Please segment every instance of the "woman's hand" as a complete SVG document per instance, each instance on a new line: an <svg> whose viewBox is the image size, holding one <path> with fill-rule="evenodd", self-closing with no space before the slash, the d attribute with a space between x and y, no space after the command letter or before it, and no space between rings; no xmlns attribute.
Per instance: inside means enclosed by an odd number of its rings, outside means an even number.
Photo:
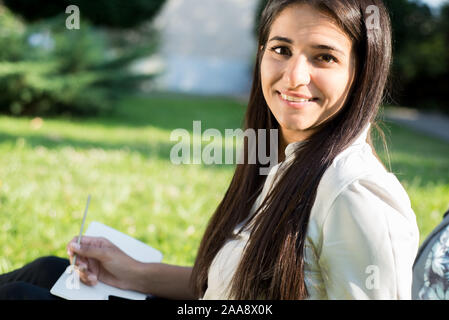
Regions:
<svg viewBox="0 0 449 320"><path fill-rule="evenodd" d="M88 285L94 285L99 281L123 289L134 290L135 284L139 282L137 271L140 263L127 255L107 239L99 237L82 236L79 247L77 243L78 237L74 237L71 242L67 245L67 251L69 255L71 264L73 263L74 255L77 254L76 265L82 282Z"/></svg>

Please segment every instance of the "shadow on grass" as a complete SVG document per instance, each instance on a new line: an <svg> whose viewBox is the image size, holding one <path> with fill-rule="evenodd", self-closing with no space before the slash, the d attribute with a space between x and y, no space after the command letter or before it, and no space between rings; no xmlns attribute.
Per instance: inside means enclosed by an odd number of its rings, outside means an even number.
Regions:
<svg viewBox="0 0 449 320"><path fill-rule="evenodd" d="M146 94L126 96L117 102L117 107L112 113L103 115L98 117L90 117L82 118L72 117L63 119L67 121L84 124L100 124L105 127L118 127L116 126L137 128L150 126L165 130L171 131L178 128L183 128L190 132L193 132L193 121L201 121L202 129L213 128L223 131L229 128L241 128L243 125L243 120L246 106L232 98L199 96L191 95L154 93L156 94ZM60 116L52 119L61 120Z"/></svg>
<svg viewBox="0 0 449 320"><path fill-rule="evenodd" d="M75 122L83 125L98 124L110 130L121 127L138 128L150 126L169 131L180 128L193 132L193 120L201 120L201 129L215 128L222 132L226 129L233 129L241 127L246 106L230 98L218 97L207 97L165 93L152 94L127 96L120 100L115 113L110 115L95 118L79 119L64 119L64 121ZM430 184L442 184L449 185L449 144L387 121L382 127L384 127L391 157L391 168L400 180L424 188ZM31 147L43 146L49 149L55 149L69 147L80 149L100 148L106 150L125 150L138 153L145 157L151 157L169 161L171 148L177 143L153 141L148 136L148 143L136 142L115 142L100 141L94 142L64 137L60 140L56 140L49 136L23 133L18 136L0 132L0 143L8 141L13 143L22 136ZM388 169L388 162L379 139L374 139L376 148ZM234 167L234 165L209 165L201 164L206 168L220 169ZM227 151L222 147L222 155Z"/></svg>
<svg viewBox="0 0 449 320"><path fill-rule="evenodd" d="M221 97L212 97L181 94L163 93L158 93L123 96L117 103L117 107L113 113L94 117L49 117L44 119L73 123L80 126L99 125L107 130L112 130L118 128L131 128L138 129L144 127L153 127L168 131L181 128L193 133L193 121L201 121L201 133L210 128L218 129L221 133L226 129L237 129L242 125L245 109L244 105L231 98ZM129 141L124 142L90 141L66 137L56 138L50 135L23 132L18 135L11 135L0 130L0 143L10 142L14 144L18 138L23 138L32 148L42 146L48 149L57 149L67 147L72 147L76 149L88 149L97 148L105 150L125 150L129 152L136 152L146 157L170 161L170 151L177 141L169 142L152 141L150 135L147 143ZM235 167L229 164L200 164L206 168L221 169L227 169ZM222 152L223 156L226 151L224 146Z"/></svg>
<svg viewBox="0 0 449 320"><path fill-rule="evenodd" d="M96 142L81 140L70 138L55 138L49 135L40 135L22 134L18 136L0 132L0 144L5 143L9 143L12 145L16 145L19 139L24 139L24 143L32 148L43 147L50 150L56 150L68 147L78 150L101 149L107 151L124 151L130 153L138 153L143 157L148 159L155 158L160 160L171 161L170 155L173 147L177 142L168 143L162 142L135 143L125 142L127 143L100 142ZM207 169L212 169L227 170L232 168L236 165L228 164L210 164L201 163L200 165ZM225 155L226 148L222 146L222 154ZM192 155L192 149L189 154ZM235 150L231 151L235 154Z"/></svg>

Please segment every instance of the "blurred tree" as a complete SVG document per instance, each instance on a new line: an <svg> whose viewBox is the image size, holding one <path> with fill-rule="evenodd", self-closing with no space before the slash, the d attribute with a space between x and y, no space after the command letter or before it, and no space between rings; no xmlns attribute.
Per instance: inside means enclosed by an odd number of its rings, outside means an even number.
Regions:
<svg viewBox="0 0 449 320"><path fill-rule="evenodd" d="M0 61L0 112L19 115L66 114L94 114L105 111L111 111L118 96L123 93L135 89L143 79L151 79L154 75L140 75L130 72L129 66L137 58L151 54L157 46L159 40L156 34L147 38L145 42L117 50L109 45L106 32L93 27L86 21L79 30L73 31L60 26L65 26L65 16L58 16L31 25L27 25L11 13L7 8L0 6Z"/></svg>
<svg viewBox="0 0 449 320"><path fill-rule="evenodd" d="M51 1L33 0L3 0L3 3L13 12L20 15L29 22L33 22L63 14L64 14L67 6L72 5L77 5L80 10L81 19L87 18L93 25L114 28L132 28L137 26L143 22L150 20L158 13L165 1L166 0L93 0L55 0Z"/></svg>
<svg viewBox="0 0 449 320"><path fill-rule="evenodd" d="M441 22L441 26L448 39L449 39L449 2L447 2L442 6L440 16L441 14L441 19L440 17Z"/></svg>
<svg viewBox="0 0 449 320"><path fill-rule="evenodd" d="M393 27L394 51L394 58L392 74L393 88L396 88L394 96L398 103L423 109L439 109L447 112L445 93L449 88L445 84L444 79L449 70L449 56L447 31L442 28L444 21L443 17L433 14L427 5L419 2L403 0L384 0L390 12Z"/></svg>

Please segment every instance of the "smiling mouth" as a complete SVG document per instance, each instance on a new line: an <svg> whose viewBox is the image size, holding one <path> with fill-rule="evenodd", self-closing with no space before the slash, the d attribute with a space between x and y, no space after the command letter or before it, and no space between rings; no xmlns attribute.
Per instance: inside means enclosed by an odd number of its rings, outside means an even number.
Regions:
<svg viewBox="0 0 449 320"><path fill-rule="evenodd" d="M277 92L282 99L289 102L300 103L313 102L318 100L318 98L311 98L305 99L307 98L302 98L294 97L283 94L279 92Z"/></svg>

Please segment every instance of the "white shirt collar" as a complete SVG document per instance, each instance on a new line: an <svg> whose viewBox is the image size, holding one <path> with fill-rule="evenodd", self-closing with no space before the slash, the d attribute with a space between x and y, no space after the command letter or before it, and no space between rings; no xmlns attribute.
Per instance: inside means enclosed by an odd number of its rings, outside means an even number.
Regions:
<svg viewBox="0 0 449 320"><path fill-rule="evenodd" d="M290 161L290 158L294 153L295 150L306 141L296 141L296 142L289 143L285 149L285 159L289 159ZM351 145L352 146L365 143L367 138L368 133L372 123L368 123L357 138L356 139Z"/></svg>

